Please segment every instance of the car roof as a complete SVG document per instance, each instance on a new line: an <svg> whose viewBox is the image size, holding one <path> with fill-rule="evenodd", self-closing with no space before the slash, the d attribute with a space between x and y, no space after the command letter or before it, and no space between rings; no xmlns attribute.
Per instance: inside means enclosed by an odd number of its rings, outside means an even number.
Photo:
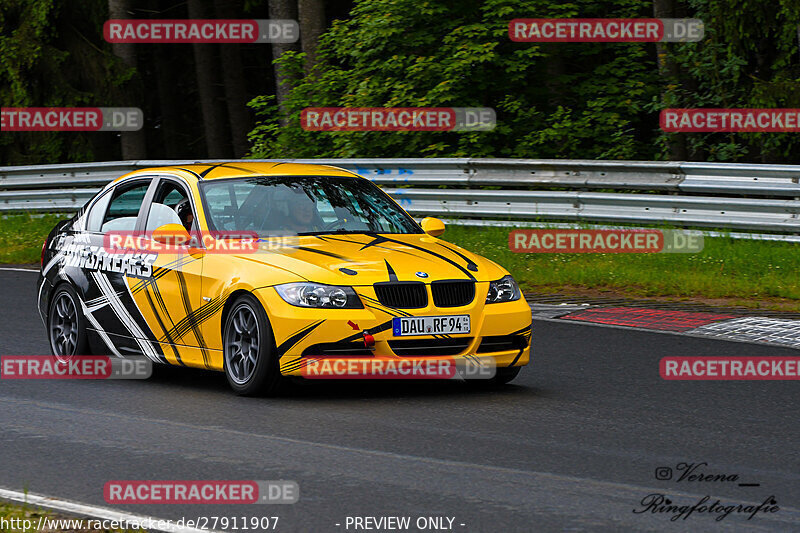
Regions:
<svg viewBox="0 0 800 533"><path fill-rule="evenodd" d="M264 162L232 161L228 162L202 163L147 168L134 171L118 178L115 182L128 177L140 175L151 175L155 173L166 173L179 174L188 179L200 181L257 176L326 176L337 177L346 176L350 177L359 175L344 169L330 165L298 163Z"/></svg>

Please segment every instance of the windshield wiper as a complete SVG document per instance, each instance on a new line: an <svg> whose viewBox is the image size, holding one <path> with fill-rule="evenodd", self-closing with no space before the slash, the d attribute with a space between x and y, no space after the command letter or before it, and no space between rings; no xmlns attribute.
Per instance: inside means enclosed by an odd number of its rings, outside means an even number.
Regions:
<svg viewBox="0 0 800 533"><path fill-rule="evenodd" d="M337 230L325 230L319 231L301 232L296 234L299 236L309 236L329 234L358 234L375 235L380 232L369 230L353 230L339 229Z"/></svg>

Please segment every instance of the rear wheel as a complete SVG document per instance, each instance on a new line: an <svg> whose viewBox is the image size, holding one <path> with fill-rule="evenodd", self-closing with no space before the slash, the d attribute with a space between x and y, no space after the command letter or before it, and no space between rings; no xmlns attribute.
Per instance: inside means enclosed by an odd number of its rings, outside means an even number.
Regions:
<svg viewBox="0 0 800 533"><path fill-rule="evenodd" d="M59 361L65 361L76 355L87 355L89 351L86 329L86 320L82 313L78 296L72 287L68 285L63 285L56 290L51 300L48 315L48 333L51 352Z"/></svg>
<svg viewBox="0 0 800 533"><path fill-rule="evenodd" d="M238 298L234 303L226 319L223 338L224 368L229 384L237 394L244 395L270 394L276 390L280 377L278 361L268 317L260 304L253 296L246 295Z"/></svg>

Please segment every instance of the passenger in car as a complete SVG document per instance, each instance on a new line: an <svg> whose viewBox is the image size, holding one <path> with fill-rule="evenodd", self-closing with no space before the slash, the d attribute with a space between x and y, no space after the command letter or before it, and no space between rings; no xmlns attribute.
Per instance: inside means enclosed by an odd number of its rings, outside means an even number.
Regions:
<svg viewBox="0 0 800 533"><path fill-rule="evenodd" d="M191 206L188 199L182 201L176 205L175 210L180 218L182 223L187 231L191 232L194 220L194 217L192 211Z"/></svg>

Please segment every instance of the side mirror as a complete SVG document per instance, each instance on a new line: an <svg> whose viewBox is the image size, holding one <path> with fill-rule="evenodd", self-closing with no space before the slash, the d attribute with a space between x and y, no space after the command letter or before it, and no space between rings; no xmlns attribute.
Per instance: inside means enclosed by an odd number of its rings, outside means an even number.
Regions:
<svg viewBox="0 0 800 533"><path fill-rule="evenodd" d="M190 234L183 225L171 223L173 224L166 224L159 227L152 232L152 239L157 242L172 246L179 246L188 244L191 238Z"/></svg>
<svg viewBox="0 0 800 533"><path fill-rule="evenodd" d="M421 222L421 226L423 230L429 235L435 237L442 235L445 231L445 224L440 219L433 217L425 217Z"/></svg>

